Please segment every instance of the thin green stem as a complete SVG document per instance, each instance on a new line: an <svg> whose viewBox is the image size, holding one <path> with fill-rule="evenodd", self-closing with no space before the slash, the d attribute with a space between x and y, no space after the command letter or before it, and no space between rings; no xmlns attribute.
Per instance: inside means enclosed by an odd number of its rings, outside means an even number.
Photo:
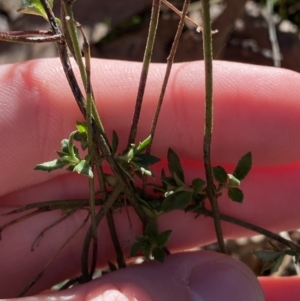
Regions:
<svg viewBox="0 0 300 301"><path fill-rule="evenodd" d="M152 123L150 131L151 138L151 142L148 147L146 151L147 154L150 154L155 132L159 116L162 106L165 94L166 89L170 75L172 67L180 39L185 22L185 19L186 15L190 2L190 0L185 0L182 12L180 16L180 20L174 39L170 52L170 53L167 59L167 63L166 70L159 98L154 117ZM145 191L147 176L143 176L143 191Z"/></svg>
<svg viewBox="0 0 300 301"><path fill-rule="evenodd" d="M64 35L68 37L70 40L72 46L70 47L74 51L73 54L78 65L80 72L80 73L84 86L86 86L87 82L87 76L85 67L82 58L81 49L78 38L76 25L75 27L76 22L73 15L72 6L67 0L63 0L61 3L63 7L64 15L63 22L65 25L65 30Z"/></svg>
<svg viewBox="0 0 300 301"><path fill-rule="evenodd" d="M91 75L90 68L91 70L90 53L90 48L87 40L83 32L82 32L84 39L83 47L83 51L85 59L85 76L86 74L85 83L85 87L87 99L86 104L86 112L87 134L88 151L90 158L90 166L93 171L94 167L94 143L93 139L92 116L92 110L93 100L91 82ZM89 179L89 200L90 206L91 220L93 243L92 262L90 272L91 278L94 273L96 267L97 261L98 244L97 225L96 220L95 197L94 177ZM77 38L77 31L76 33L76 40Z"/></svg>
<svg viewBox="0 0 300 301"><path fill-rule="evenodd" d="M226 253L221 224L217 200L216 195L214 189L214 185L211 162L210 154L211 142L213 126L213 79L212 56L212 37L211 30L210 9L209 0L202 0L203 29L203 47L204 51L205 71L205 117L205 129L203 146L203 150L204 164L207 183L207 195L211 205L213 213L214 224L218 242L219 248L222 253Z"/></svg>
<svg viewBox="0 0 300 301"><path fill-rule="evenodd" d="M234 217L223 214L220 214L220 219L227 222L234 224L239 226L253 231L259 233L284 245L290 248L299 252L300 252L300 246L270 231L266 229L250 223L236 218ZM213 217L213 212L210 210L203 208L202 208L197 212L206 216L208 216Z"/></svg>
<svg viewBox="0 0 300 301"><path fill-rule="evenodd" d="M86 70L87 69L83 62L82 58L81 49L77 33L77 27L79 27L84 40L84 44L87 45L88 43L87 39L81 27L75 20L72 9L72 3L68 3L71 1L62 0L62 18L65 30L64 34L69 48L73 54L76 61L79 67L80 72L83 83L85 87L87 85L88 77ZM99 129L102 134L105 134L104 128L96 108L93 93L91 93L92 101L92 114ZM89 69L90 71L90 66Z"/></svg>
<svg viewBox="0 0 300 301"><path fill-rule="evenodd" d="M140 79L136 101L135 106L134 114L128 140L128 147L135 142L139 120L143 99L144 94L147 80L148 73L152 55L155 38L158 24L161 0L153 0L152 4L152 8L150 24L149 29L146 46L144 54L142 69Z"/></svg>

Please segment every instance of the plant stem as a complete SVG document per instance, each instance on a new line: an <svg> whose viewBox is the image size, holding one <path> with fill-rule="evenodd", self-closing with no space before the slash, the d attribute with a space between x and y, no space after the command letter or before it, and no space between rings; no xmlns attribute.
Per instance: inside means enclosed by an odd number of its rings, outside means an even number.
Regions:
<svg viewBox="0 0 300 301"><path fill-rule="evenodd" d="M91 82L91 75L90 68L91 70L90 57L90 48L86 38L82 31L84 38L83 50L85 57L85 70L86 78L85 87L87 100L86 102L87 106L86 113L87 133L88 151L90 158L90 166L93 170L94 164L94 143L93 139L92 116L92 110L93 100ZM97 226L96 219L95 200L94 177L89 179L89 201L90 205L91 221L93 236L93 244L92 261L90 273L91 277L94 273L96 266L97 261L98 243Z"/></svg>
<svg viewBox="0 0 300 301"><path fill-rule="evenodd" d="M49 31L44 31L40 30L42 31L18 31L4 32L0 32L0 39L1 41L17 43L23 43L34 44L38 43L55 42L56 42L62 39L62 35L53 34L53 32Z"/></svg>
<svg viewBox="0 0 300 301"><path fill-rule="evenodd" d="M151 138L151 142L148 147L146 151L147 154L150 154L155 132L159 116L163 102L165 94L166 89L170 75L172 67L178 46L181 34L185 23L185 19L189 4L190 4L190 0L185 0L183 7L182 12L180 16L180 20L178 26L174 39L169 55L167 59L167 63L166 70L161 90L159 98L154 117L152 123L150 131ZM147 176L143 176L143 192L145 191Z"/></svg>
<svg viewBox="0 0 300 301"><path fill-rule="evenodd" d="M52 257L46 264L43 268L41 272L40 272L35 276L33 280L31 280L29 284L19 293L18 297L20 297L24 296L35 283L41 278L48 267L54 260L65 247L77 234L80 230L84 227L88 220L89 214L86 217L83 222L69 237Z"/></svg>
<svg viewBox="0 0 300 301"><path fill-rule="evenodd" d="M238 219L234 217L223 214L220 214L220 219L222 220L242 227L253 231L261 234L269 238L277 241L282 244L283 244L292 249L296 250L300 253L300 246L268 230L258 226L242 220ZM202 208L197 212L206 216L208 216L213 217L213 213L212 211L205 208Z"/></svg>
<svg viewBox="0 0 300 301"><path fill-rule="evenodd" d="M65 220L79 210L77 209L69 211L65 214L59 219L50 225L44 228L39 234L34 241L31 246L31 251L33 252L36 246L37 247L38 247L42 239L46 233L47 231L51 230L51 229L59 224Z"/></svg>
<svg viewBox="0 0 300 301"><path fill-rule="evenodd" d="M157 125L158 119L161 109L166 89L170 75L176 52L185 22L185 18L188 8L190 1L191 0L185 0L182 11L180 20L169 55L167 59L167 63L166 70L161 90L157 106L150 130L151 139L151 143L149 145L147 149L147 153L150 153L151 149L151 146L154 138L155 130Z"/></svg>
<svg viewBox="0 0 300 301"><path fill-rule="evenodd" d="M89 273L88 266L88 256L89 252L90 242L93 236L93 231L92 227L90 227L86 234L85 239L83 245L81 261L82 275L81 281L84 283L90 281L92 278L92 274ZM98 226L103 217L105 216L118 197L122 190L122 189L121 185L118 185L112 192L103 206L96 215L96 225Z"/></svg>
<svg viewBox="0 0 300 301"><path fill-rule="evenodd" d="M204 51L205 71L205 129L203 147L203 154L205 171L207 183L207 195L211 205L213 214L214 224L218 242L219 248L221 253L226 253L221 224L220 217L216 195L214 190L214 186L211 162L210 153L211 143L213 124L213 82L212 59L212 39L211 30L210 9L209 0L202 0L203 31L203 47Z"/></svg>
<svg viewBox="0 0 300 301"><path fill-rule="evenodd" d="M107 221L109 228L110 234L114 247L116 254L117 260L117 264L119 269L126 267L126 264L124 259L124 255L120 244L115 226L113 214L112 210L110 208L107 213L106 215Z"/></svg>
<svg viewBox="0 0 300 301"><path fill-rule="evenodd" d="M202 29L199 25L187 16L186 15L187 11L184 15L182 10L182 12L181 12L173 5L168 1L166 0L160 0L170 9L174 11L172 12L175 12L181 19L182 15L184 16L184 20L188 21L191 24L195 27L197 32L200 32Z"/></svg>
<svg viewBox="0 0 300 301"><path fill-rule="evenodd" d="M93 120L92 125L94 133L93 134L97 146L101 151L101 152L108 163L116 178L118 182L122 187L123 191L126 195L129 201L132 205L144 226L147 223L148 217L138 203L138 202L133 189L127 181L121 169L111 153L111 149L106 136L102 133L94 119ZM67 50L66 42L62 39L56 43L63 68L67 79L78 106L84 117L86 116L86 112L85 103L82 93L78 84L72 68ZM40 0L47 14L48 19L51 26L55 34L60 34L60 31L58 27L56 22L55 17L47 0Z"/></svg>
<svg viewBox="0 0 300 301"><path fill-rule="evenodd" d="M146 46L144 55L142 68L136 101L133 119L128 140L128 147L135 142L139 120L143 99L144 94L147 80L148 73L152 55L155 38L158 24L161 0L153 0L152 4L152 8L150 24L149 29Z"/></svg>
<svg viewBox="0 0 300 301"><path fill-rule="evenodd" d="M81 53L81 49L77 33L77 25L83 37L84 42L84 46L88 45L87 39L81 26L75 21L73 13L72 8L73 3L69 3L69 1L63 0L62 3L62 19L68 17L68 21L64 20L62 24L65 24L66 32L64 32L67 41L71 41L68 44L69 48L73 54L76 61L79 67L80 72L83 84L86 86L88 81L87 74L87 69L83 62ZM103 125L96 109L93 93L91 88L92 108L92 113L95 121L100 131L103 135L105 133ZM89 47L84 47L84 51L89 51ZM89 69L90 71L90 66Z"/></svg>

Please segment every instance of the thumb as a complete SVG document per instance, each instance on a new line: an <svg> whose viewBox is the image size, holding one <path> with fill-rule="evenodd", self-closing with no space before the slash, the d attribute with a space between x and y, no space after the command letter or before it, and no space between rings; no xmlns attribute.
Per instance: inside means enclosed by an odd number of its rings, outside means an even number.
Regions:
<svg viewBox="0 0 300 301"><path fill-rule="evenodd" d="M250 269L240 262L228 256L214 252L200 251L175 254L167 257L163 264L156 262L148 262L111 273L85 285L78 286L69 290L52 294L50 298L55 298L55 300L70 298L72 297L72 301L80 300L93 301L120 300L124 301L131 300L142 301L161 300L167 301L180 300L184 301L195 300L208 301L229 300L233 301L238 300L248 301L265 300L264 295L257 279ZM38 296L34 301L40 301L49 300L49 294Z"/></svg>

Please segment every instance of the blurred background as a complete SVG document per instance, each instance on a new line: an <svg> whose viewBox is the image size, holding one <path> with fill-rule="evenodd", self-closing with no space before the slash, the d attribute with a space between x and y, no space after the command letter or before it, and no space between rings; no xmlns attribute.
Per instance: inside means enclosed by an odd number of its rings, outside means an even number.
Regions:
<svg viewBox="0 0 300 301"><path fill-rule="evenodd" d="M300 72L300 41L299 37L300 15L300 0L270 0L260 1L232 0L223 1L219 0L211 0L212 27L219 32L213 36L214 59L242 62L253 64L283 67ZM138 61L142 61L148 30L148 26L150 18L151 0L78 0L74 5L74 11L77 21L81 23L91 43L92 57ZM20 0L0 0L0 31L35 30L48 29L47 23L40 17L25 15L16 12L20 7ZM48 43L28 45L0 42L0 64L19 62L35 58L53 57L57 56L55 47ZM162 3L161 17L153 55L153 62L165 62L169 52L178 25L179 17ZM256 249L269 248L269 244L263 236L232 241L227 241L228 252L233 256L240 259L250 266L257 275L261 275L263 263L250 253ZM182 35L176 58L177 62L197 60L203 58L202 49L202 36L187 24ZM281 268L275 275L293 275L297 273L296 269L290 258L286 257ZM192 1L189 11L189 16L201 25L200 1ZM281 234L300 243L300 234L296 231ZM181 9L184 0L169 0L173 5ZM55 11L59 18L59 7L55 7ZM271 271L267 269L263 275L269 275ZM214 249L214 244L203 249Z"/></svg>
<svg viewBox="0 0 300 301"><path fill-rule="evenodd" d="M274 56L272 50L276 45L279 50L276 57L282 67L300 72L300 42L299 37L300 15L300 0L259 0L255 1L237 0L211 0L211 12L213 23L213 29L220 31L213 36L214 59L243 62L270 66L274 65ZM91 42L93 56L97 57L137 61L142 61L148 28L152 0L116 0L112 1L96 0L77 0L74 5L75 16L82 25ZM46 22L39 17L20 14L17 11L20 6L20 0L0 0L0 31L49 29ZM25 45L0 42L0 63L12 63L40 57L52 57L56 56L55 46L48 44ZM162 3L161 17L153 57L153 62L165 62L169 52L178 23L178 16ZM176 62L202 59L202 36L187 24L183 34L176 58ZM200 1L192 1L189 11L189 17L201 24L200 7ZM181 9L184 0L170 0L172 4ZM59 0L54 10L59 17ZM273 45L270 41L270 32L273 28ZM274 7L269 10L266 5L266 1Z"/></svg>

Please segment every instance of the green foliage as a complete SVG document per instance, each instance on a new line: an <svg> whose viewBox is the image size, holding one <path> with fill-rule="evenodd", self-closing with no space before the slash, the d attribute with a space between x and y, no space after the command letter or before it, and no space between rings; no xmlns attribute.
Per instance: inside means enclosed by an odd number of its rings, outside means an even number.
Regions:
<svg viewBox="0 0 300 301"><path fill-rule="evenodd" d="M179 157L178 156L170 147L168 150L167 159L168 157L168 167L170 172L173 177L177 176L177 178L184 182L184 174Z"/></svg>
<svg viewBox="0 0 300 301"><path fill-rule="evenodd" d="M240 159L232 174L227 173L223 167L219 166L213 167L213 176L215 180L219 183L218 191L224 188L227 189L227 194L229 198L233 201L237 202L242 203L244 196L242 190L238 188L241 182L247 175L251 169L252 165L252 157L251 152L248 152Z"/></svg>
<svg viewBox="0 0 300 301"><path fill-rule="evenodd" d="M71 133L68 139L63 139L61 142L61 147L62 151L57 151L59 158L51 161L45 162L41 164L36 165L34 169L37 170L47 171L50 172L54 170L61 169L64 167L67 167L67 170L75 172L93 178L93 172L90 163L89 156L83 159L80 157L79 152L77 148L74 144L74 140L80 141L83 149L85 149L87 144L86 140L87 138L86 132L86 128L84 123L77 123L77 128L78 130Z"/></svg>
<svg viewBox="0 0 300 301"><path fill-rule="evenodd" d="M239 180L243 180L247 175L251 169L252 165L252 156L251 152L248 152L240 159L233 173L233 176Z"/></svg>
<svg viewBox="0 0 300 301"><path fill-rule="evenodd" d="M46 11L45 11L43 6L40 1L41 0L21 0L21 7L18 11L21 13L35 15L43 17L44 19L48 21L48 19ZM53 8L53 4L54 0L47 0L51 8ZM60 23L59 19L56 18L56 20L59 24Z"/></svg>
<svg viewBox="0 0 300 301"><path fill-rule="evenodd" d="M149 168L149 166L157 163L161 160L157 157L146 153L142 153L150 144L152 139L150 135L146 139L139 143L139 145L131 144L129 150L124 154L116 157L118 162L119 162L120 166L127 176L134 180L131 175L133 173L140 177L145 174L149 176L153 176L153 174ZM118 144L118 138L116 133L113 133L113 150L115 150Z"/></svg>
<svg viewBox="0 0 300 301"><path fill-rule="evenodd" d="M90 51L84 52L85 62L82 57L77 35L81 26L72 18L69 23L64 16L72 17L71 11L74 0L63 1L66 7L62 9L63 22L62 26L63 38L67 43L69 50L74 56L80 71L81 77L86 94L86 99L81 100L81 110L87 112L85 118L89 121L76 123L77 130L71 133L69 138L61 140L61 151L57 152L58 158L51 161L39 164L35 168L36 170L51 171L63 168L93 178L93 164L101 165L105 158L110 165L112 160L115 164L116 170L122 170L125 180L122 184L123 177L118 178L116 174L104 174L97 169L98 175L105 187L101 187L108 194L108 199L116 192L116 197L109 205L107 210L112 209L114 200L118 199L118 210L129 198L125 188L132 188L134 202L130 203L138 213L141 209L142 215L141 219L146 225L144 235L136 236L136 241L133 245L130 252L130 256L142 255L148 260L153 259L163 263L166 254L165 250L171 234L171 230L159 232L156 224L157 218L160 214L178 210L190 211L195 212L199 215L204 207L204 202L207 198L207 191L210 191L210 200L219 197L225 188L231 201L242 203L244 196L242 191L239 187L242 181L248 174L252 166L252 156L250 151L240 159L232 174L228 173L222 166L211 167L209 162L207 170L211 170L214 182L208 184L200 178L193 179L191 185L186 183L184 172L179 156L169 147L167 155L169 174L168 177L162 169L161 180L161 185L151 185L158 195L150 196L146 190L135 187L135 176L145 179L142 175L154 176L149 167L161 160L145 151L152 143L151 134L137 145L133 143L122 154L117 154L119 145L119 139L116 131L112 132L111 145L109 143L96 110L94 106L92 88L87 78L90 73L88 56ZM271 268L273 272L278 269L285 255L295 256L296 263L300 260L300 254L293 249L281 250L273 246L274 251L254 251L255 255L267 262L266 268ZM48 21L47 14L39 0L21 0L22 6L19 12L41 16ZM103 150L94 135L94 131L100 135L107 144L108 154ZM77 148L74 144L76 140L84 152L87 148L90 153L82 159ZM212 97L210 105L208 100L206 104L211 110L208 117L212 125ZM92 187L90 195L91 209L94 204L94 191ZM108 262L109 267L112 272L118 268L112 262ZM93 152L96 147L100 154L96 156ZM52 9L54 0L48 0ZM102 204L104 209L107 203L105 199ZM92 128L92 124L98 129L98 132ZM79 88L73 82L72 87ZM206 92L211 89L206 85ZM206 76L210 74L213 72L206 72ZM85 39L84 32L80 32ZM64 65L64 70L69 69ZM207 31L211 34L211 28ZM87 46L85 42L83 49ZM208 130L210 136L212 131ZM135 141L135 138L129 141ZM209 183L211 178L209 174Z"/></svg>
<svg viewBox="0 0 300 301"><path fill-rule="evenodd" d="M269 269L271 273L277 272L279 268L282 263L284 258L286 255L293 256L295 264L299 264L300 262L300 254L299 250L288 248L290 249L281 249L270 241L269 242L269 243L272 248L272 250L259 250L253 251L254 255L265 262L265 263L262 268L262 272L263 272Z"/></svg>
<svg viewBox="0 0 300 301"><path fill-rule="evenodd" d="M168 242L172 232L173 231L169 230L159 233L156 223L148 223L145 229L145 236L136 236L136 241L131 248L130 253L131 257L135 256L139 253L144 256L146 260L150 260L152 257L159 262L163 262L165 258L166 252L165 254L164 248Z"/></svg>
<svg viewBox="0 0 300 301"><path fill-rule="evenodd" d="M213 175L215 180L221 184L226 184L227 180L227 175L226 171L223 167L219 166L215 166L217 167L213 167Z"/></svg>
<svg viewBox="0 0 300 301"><path fill-rule="evenodd" d="M242 190L238 188L234 187L229 187L228 190L228 197L233 201L237 202L242 203L244 196Z"/></svg>
<svg viewBox="0 0 300 301"><path fill-rule="evenodd" d="M192 200L193 192L189 191L176 191L178 192L173 192L168 194L164 201L163 201L161 209L165 212L169 212L173 210L178 210L176 209L184 210Z"/></svg>
<svg viewBox="0 0 300 301"><path fill-rule="evenodd" d="M252 252L257 256L257 257L264 261L266 261L262 268L262 272L267 271L265 270L270 270L271 273L277 272L279 268L286 254L285 254L282 252L267 250L260 250Z"/></svg>

